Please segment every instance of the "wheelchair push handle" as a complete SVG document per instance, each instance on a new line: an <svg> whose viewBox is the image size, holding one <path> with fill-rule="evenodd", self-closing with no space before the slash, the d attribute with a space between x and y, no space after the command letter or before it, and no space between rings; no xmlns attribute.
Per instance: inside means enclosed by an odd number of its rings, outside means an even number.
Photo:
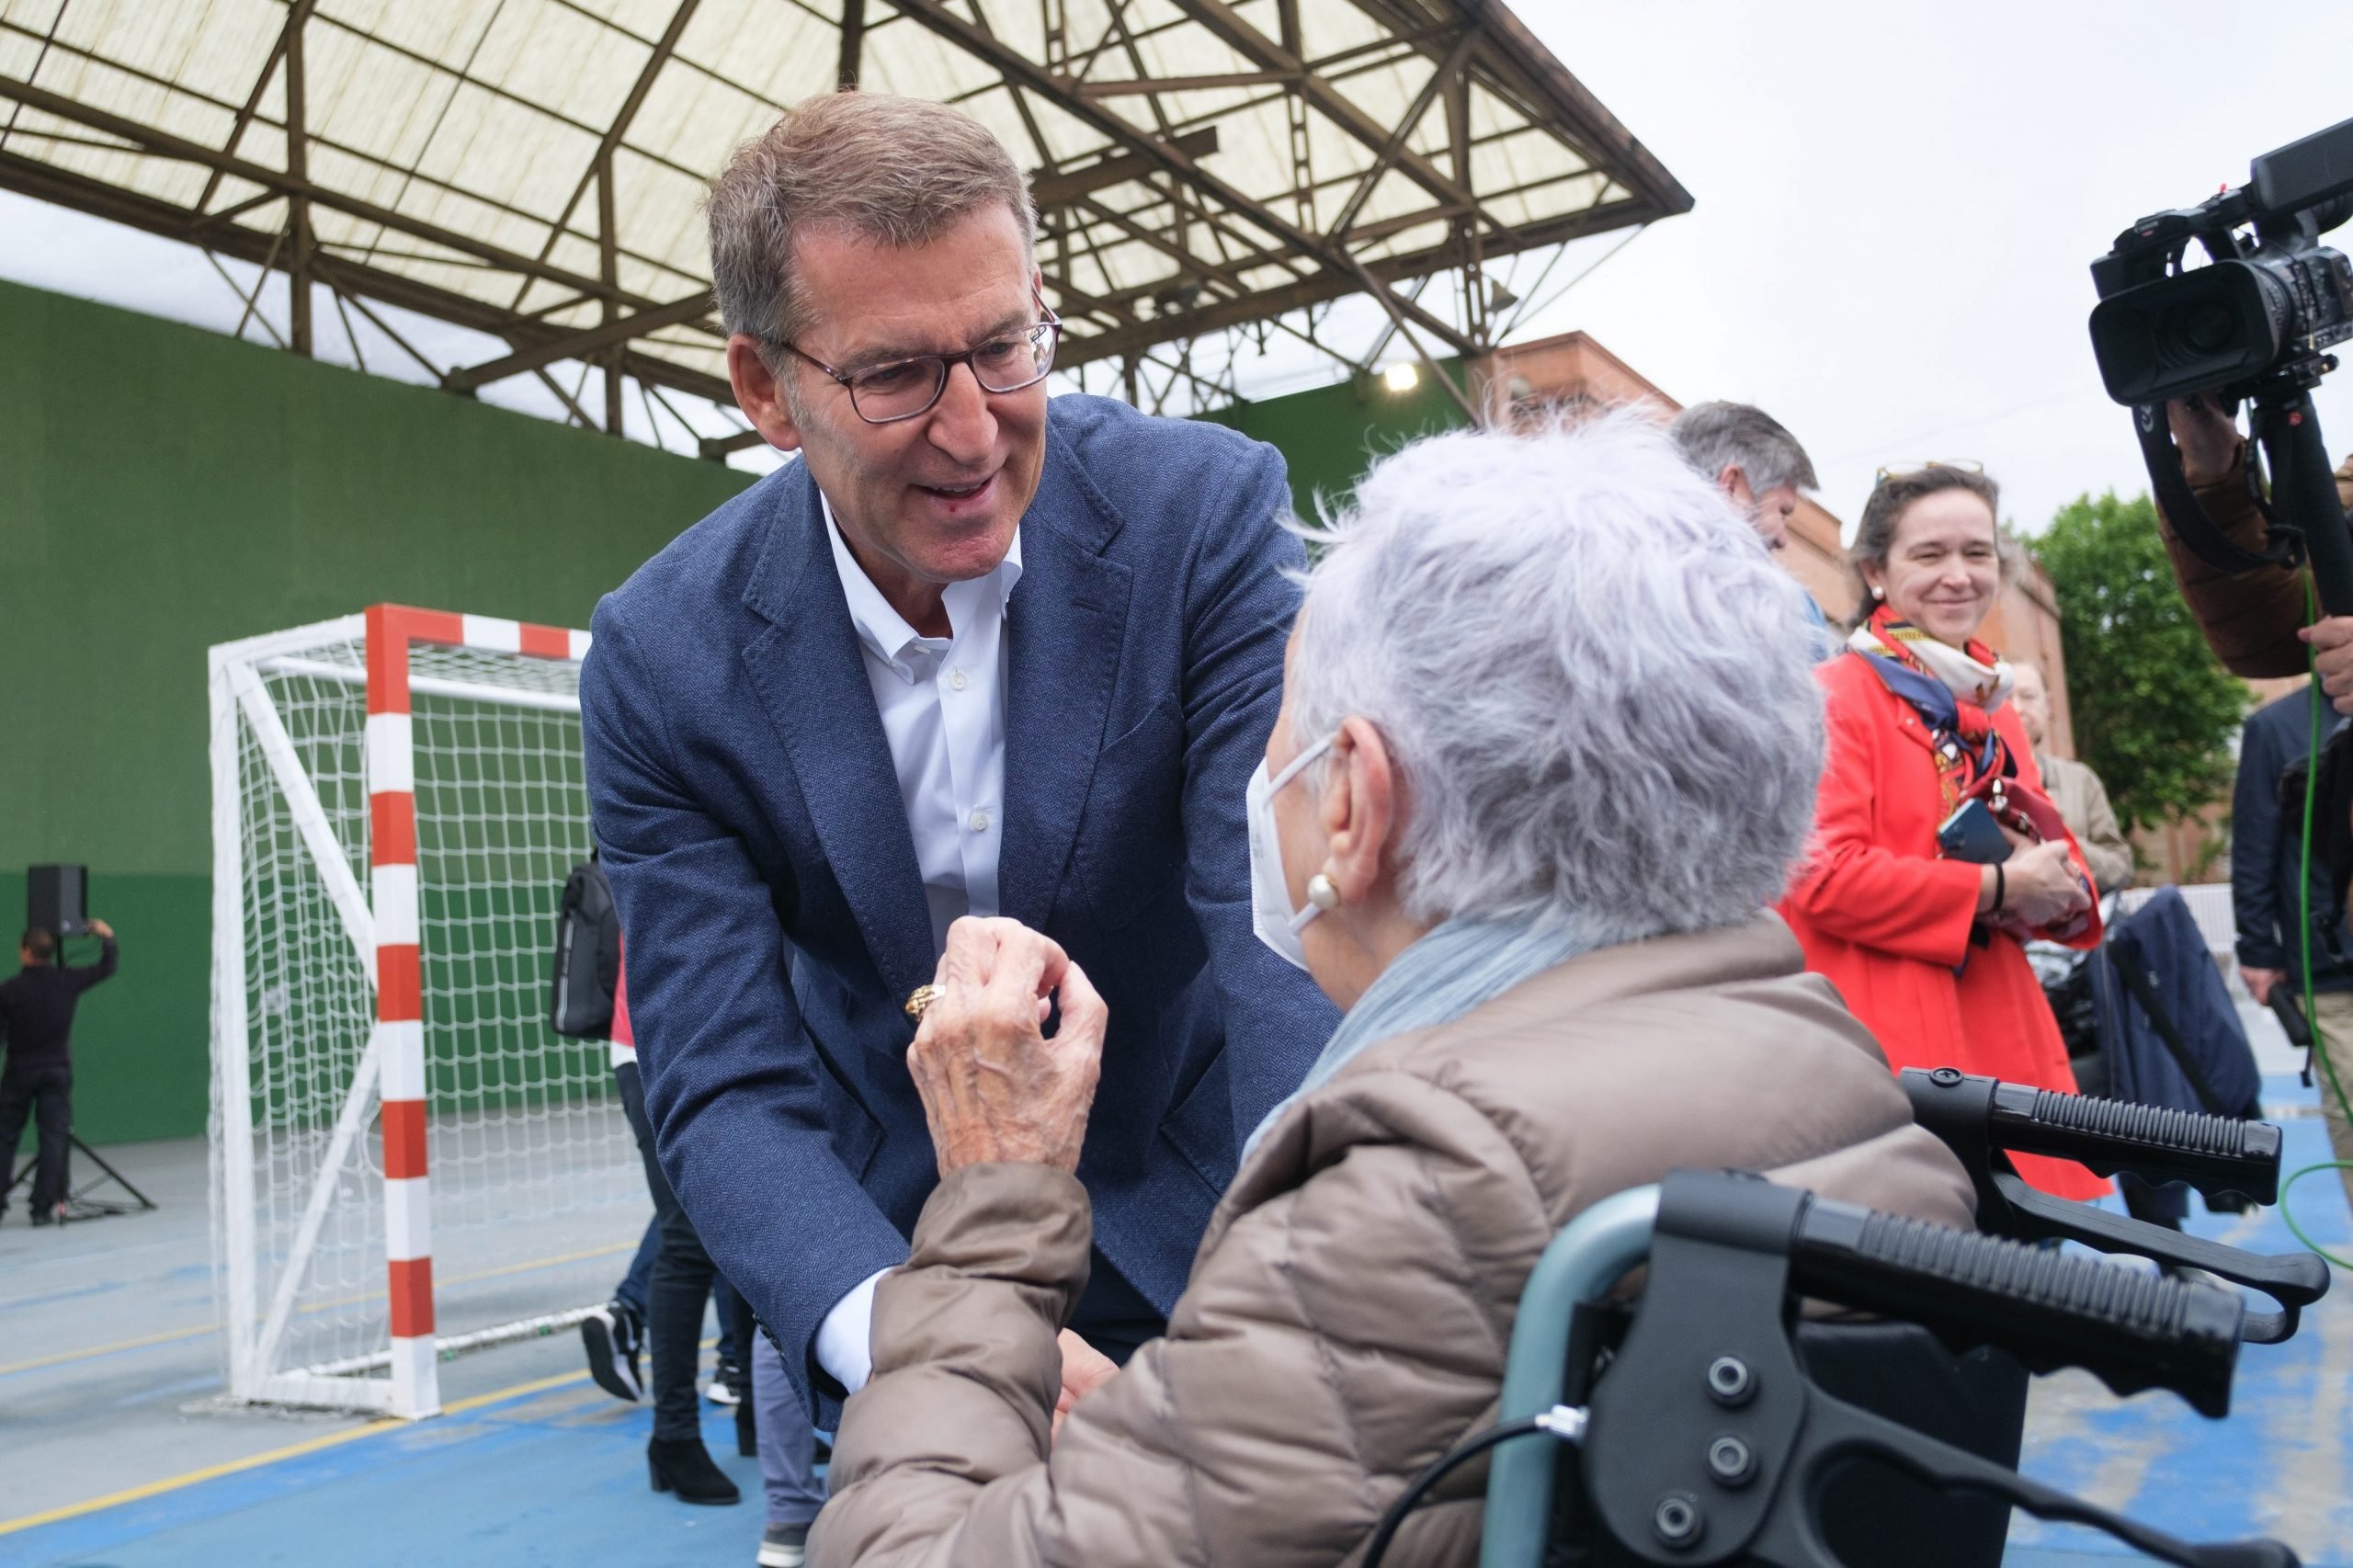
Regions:
<svg viewBox="0 0 2353 1568"><path fill-rule="evenodd" d="M2049 1091L1947 1069L1906 1068L1898 1075L1921 1124L1941 1136L1979 1139L1995 1149L2077 1161L2101 1175L2131 1174L2155 1185L2184 1181L2209 1197L2235 1192L2266 1206L2277 1202L2282 1148L2280 1129L2268 1123Z"/></svg>
<svg viewBox="0 0 2353 1568"><path fill-rule="evenodd" d="M2234 1292L1973 1233L1964 1232L1816 1198L1800 1218L1791 1249L1790 1282L1799 1291L1868 1312L1920 1323L1953 1345L1998 1344L2036 1371L2081 1365L2121 1395L2157 1386L2176 1392L2201 1413L2217 1418L2227 1413L2245 1306Z"/></svg>

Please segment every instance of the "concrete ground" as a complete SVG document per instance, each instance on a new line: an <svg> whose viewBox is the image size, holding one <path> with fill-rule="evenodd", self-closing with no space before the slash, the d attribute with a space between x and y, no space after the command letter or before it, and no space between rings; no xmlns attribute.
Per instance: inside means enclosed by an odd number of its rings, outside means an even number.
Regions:
<svg viewBox="0 0 2353 1568"><path fill-rule="evenodd" d="M44 1231L28 1229L20 1203L0 1235L0 1568L204 1568L227 1563L331 1568L556 1564L583 1568L750 1563L762 1525L756 1464L736 1455L726 1413L707 1407L706 1440L747 1495L735 1508L689 1508L650 1493L642 1461L651 1412L614 1402L589 1385L569 1333L443 1363L444 1416L415 1425L344 1416L225 1411L212 1302L203 1145L193 1141L102 1151L163 1206L159 1211ZM2206 1422L2165 1392L2118 1401L2086 1375L2061 1374L2037 1383L2023 1466L2029 1474L2197 1541L2275 1533L2298 1550L2308 1568L2353 1568L2353 1285L2318 1304L2289 1345L2245 1349L2229 1422ZM581 1301L600 1297L625 1266L642 1215L489 1263L474 1288L456 1267L445 1286L498 1293L541 1275ZM2328 1157L2315 1092L2302 1088L2267 1015L2249 1017L2290 1169ZM2020 1519L2008 1560L2014 1568L2105 1568L2131 1557L2109 1539ZM2353 1256L2353 1213L2331 1174L2295 1188L2296 1217L2325 1244ZM2264 1252L2294 1247L2276 1211L2192 1220L2198 1232Z"/></svg>
<svg viewBox="0 0 2353 1568"><path fill-rule="evenodd" d="M2293 1547L2307 1568L2353 1566L2353 1278L2339 1269L2333 1293L2305 1312L2299 1332L2284 1345L2243 1347L2228 1420L2208 1421L2170 1392L2154 1392L2120 1401L2088 1374L2071 1370L2038 1380L2032 1391L2021 1471L2036 1479L2192 1541L2203 1543L2268 1534ZM2013 1528L2009 1568L2100 1568L2142 1558L2104 1535L2019 1517ZM2291 1074L2266 1080L2267 1115L2284 1129L2284 1168L2290 1172L2332 1158L2315 1090L2304 1089ZM2295 1219L2324 1248L2353 1258L2353 1212L2336 1172L2321 1170L2295 1186L2288 1196ZM2239 1215L2206 1215L2201 1210L2187 1224L2194 1233L2260 1253L2283 1253L2299 1246L2274 1208Z"/></svg>

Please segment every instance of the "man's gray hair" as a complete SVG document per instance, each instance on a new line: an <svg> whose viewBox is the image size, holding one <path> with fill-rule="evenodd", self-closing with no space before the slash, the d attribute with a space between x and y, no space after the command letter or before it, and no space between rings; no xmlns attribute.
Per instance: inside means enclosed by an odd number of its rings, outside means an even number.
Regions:
<svg viewBox="0 0 2353 1568"><path fill-rule="evenodd" d="M1824 723L1802 588L1772 562L1757 537L1640 410L1623 410L1532 436L1466 431L1422 440L1375 465L1343 514L1308 536L1324 547L1307 576L1298 645L1288 675L1293 740L1309 745L1357 714L1377 725L1402 772L1405 822L1396 856L1406 912L1418 920L1522 914L1570 923L1592 946L1739 923L1779 896L1811 830Z"/></svg>
<svg viewBox="0 0 2353 1568"><path fill-rule="evenodd" d="M1711 482L1730 465L1740 468L1753 494L1758 494L1785 485L1807 492L1819 488L1813 468L1802 447L1786 427L1754 405L1726 402L1707 402L1682 410L1670 424L1670 434L1690 465Z"/></svg>
<svg viewBox="0 0 2353 1568"><path fill-rule="evenodd" d="M925 100L861 92L846 92L809 99L785 113L767 133L740 146L708 194L706 208L714 294L726 330L754 336L771 347L792 339L811 324L808 302L795 286L793 244L803 228L833 227L892 248L925 244L975 210L995 202L1008 208L1019 224L1026 248L1034 245L1035 216L1025 176L993 133L958 110Z"/></svg>

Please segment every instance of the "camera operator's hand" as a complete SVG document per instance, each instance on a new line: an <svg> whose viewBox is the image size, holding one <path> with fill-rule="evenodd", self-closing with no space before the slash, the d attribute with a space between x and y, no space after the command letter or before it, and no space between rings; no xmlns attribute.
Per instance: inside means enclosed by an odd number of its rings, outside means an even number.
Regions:
<svg viewBox="0 0 2353 1568"><path fill-rule="evenodd" d="M2167 403L2167 414L2172 434L2182 459L2184 479L2193 486L2211 485L2229 476L2244 441L2232 417L2224 413L2211 394L2202 394L2195 398Z"/></svg>
<svg viewBox="0 0 2353 1568"><path fill-rule="evenodd" d="M113 940L116 933L108 922L96 918L92 918L87 921L87 927L90 933L104 940Z"/></svg>
<svg viewBox="0 0 2353 1568"><path fill-rule="evenodd" d="M2323 691L2340 713L2353 714L2353 617L2326 617L2299 631L2298 636L2313 649L2314 673Z"/></svg>
<svg viewBox="0 0 2353 1568"><path fill-rule="evenodd" d="M2240 971L2242 979L2249 994L2258 1006L2268 1006L2271 990L2286 979L2286 971L2255 968L2241 964Z"/></svg>
<svg viewBox="0 0 2353 1568"><path fill-rule="evenodd" d="M2013 854L1999 869L2003 901L1998 915L2032 931L2054 926L2090 908L2091 898L2063 839L2037 844ZM1990 908L1996 878L1993 867L1986 869L1980 908Z"/></svg>

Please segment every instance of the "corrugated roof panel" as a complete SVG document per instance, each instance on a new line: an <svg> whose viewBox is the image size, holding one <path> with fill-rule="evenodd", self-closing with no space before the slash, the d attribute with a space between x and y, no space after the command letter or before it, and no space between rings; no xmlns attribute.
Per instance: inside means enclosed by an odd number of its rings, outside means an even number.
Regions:
<svg viewBox="0 0 2353 1568"><path fill-rule="evenodd" d="M1360 289L1353 264L1430 254L1461 222L1444 95L1434 93L1402 145L1417 171L1381 165L1381 150L1445 57L1471 74L1469 181L1483 247L1493 256L1527 243L1518 231L1618 199L1636 222L1688 205L1678 186L1598 110L1550 86L1562 69L1506 17L1500 27L1373 0L1298 0L1301 51L1313 75L1290 76L1274 0L1244 0L1221 12L1200 0L854 0L867 8L858 78L867 86L959 103L1041 177L1051 210L1042 257L1071 309L1074 340L1109 354L1228 326ZM841 62L840 0L700 0L658 67L660 42L681 17L680 0L320 0L302 33L315 234L341 286L477 324L511 310L499 333L514 345L546 344L552 326L602 321L596 149L627 112L612 167L618 287L630 301L675 301L708 277L700 194L734 147L771 124L778 107L831 88ZM287 166L285 68L272 65L289 14L286 0L0 0L0 86L17 125L0 179L263 263L282 265L283 191L223 223L198 229L199 216L272 195L270 173ZM637 340L638 369L660 384L725 399L722 361L709 331L670 324ZM107 116L217 149L256 167L253 179L103 146ZM1409 306L1419 332L1458 349L1471 324L1438 321L1448 290ZM109 191L152 197L187 216L120 205ZM384 223L336 210L335 195L384 209ZM1609 149L1608 169L1587 172L1580 145Z"/></svg>

